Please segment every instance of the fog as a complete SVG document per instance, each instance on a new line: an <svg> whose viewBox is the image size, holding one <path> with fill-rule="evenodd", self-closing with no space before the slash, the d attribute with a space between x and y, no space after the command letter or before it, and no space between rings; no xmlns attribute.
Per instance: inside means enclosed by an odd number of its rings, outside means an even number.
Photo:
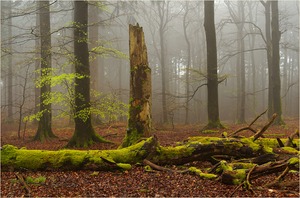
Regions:
<svg viewBox="0 0 300 198"><path fill-rule="evenodd" d="M182 124L203 124L207 122L206 51L206 41L204 29L204 1L89 1L89 41L91 76L91 88L104 94L111 94L115 98L127 104L129 100L129 83L130 71L128 51L128 30L129 24L139 24L144 30L148 53L149 64L152 71L152 119L155 124L167 123ZM242 79L240 75L241 63L244 63L245 103L245 120L249 122L268 108L268 90L269 86L266 41L265 8L260 1L223 1L215 0L215 19L217 42L218 63L220 120L226 122L236 122L238 115L238 101L241 96L241 87ZM20 122L25 123L24 118L38 112L39 92L35 82L39 78L40 50L40 42L38 14L39 10L35 1L28 0L24 1L1 1L1 123ZM299 1L281 1L279 2L280 56L281 98L283 119L299 118ZM56 0L50 1L51 21L52 66L54 76L74 72L73 63L73 1ZM70 118L66 113L63 117L61 112L69 112L69 107L53 102L53 122L65 127L69 122L61 122ZM65 84L59 84L52 87L52 92L61 92L67 95ZM126 116L120 113L113 121L126 121ZM102 122L110 122L106 117Z"/></svg>

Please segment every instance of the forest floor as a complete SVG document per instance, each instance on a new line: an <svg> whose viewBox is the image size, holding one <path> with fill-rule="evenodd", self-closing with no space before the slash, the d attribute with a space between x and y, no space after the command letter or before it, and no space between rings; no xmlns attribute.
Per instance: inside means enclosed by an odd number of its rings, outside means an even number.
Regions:
<svg viewBox="0 0 300 198"><path fill-rule="evenodd" d="M145 171L142 165L135 165L131 170L123 172L118 171L112 172L76 171L58 171L38 172L26 171L21 173L24 177L41 178L46 178L45 182L28 184L31 191L30 196L37 197L142 197L226 197L230 196L237 186L223 184L219 181L209 180L204 180L195 175L178 173L153 171L149 172ZM25 147L28 149L36 149L57 150L63 148L74 131L72 127L54 127L54 132L59 138L40 143L31 141L35 133L34 128L28 128L25 133L21 132L22 140L18 139L16 130L11 126L2 124L1 145L10 144L20 147ZM204 126L200 125L176 125L173 130L172 126L155 126L154 134L158 137L160 145L167 146L174 145L178 142L182 142L189 137L198 136L216 136L220 137L223 131L230 133L246 125L229 124L225 124L227 129L206 131L206 133L198 131ZM300 197L299 187L288 187L272 189L263 187L263 185L272 181L276 178L276 174L272 174L252 180L252 186L253 192L240 188L234 193L233 197ZM120 144L125 135L126 127L126 123L113 123L115 124L104 126L96 126L95 129L98 134L115 143L116 144L95 144L90 147L84 149L116 149ZM21 197L26 195L25 189L16 179L16 172L1 172L1 197ZM299 119L285 119L286 126L271 126L264 134L265 137L277 138L284 138L295 132L299 127ZM189 165L201 168L201 169L211 167L210 162L194 162ZM289 173L284 180L291 181L299 181L299 172L297 173ZM258 129L264 126L266 122L258 122L253 125L253 128ZM249 137L254 133L245 131L238 134ZM176 169L175 165L168 168Z"/></svg>

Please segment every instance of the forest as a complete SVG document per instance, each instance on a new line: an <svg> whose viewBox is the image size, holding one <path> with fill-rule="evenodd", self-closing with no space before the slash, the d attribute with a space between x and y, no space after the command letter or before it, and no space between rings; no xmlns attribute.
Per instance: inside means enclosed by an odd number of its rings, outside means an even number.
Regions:
<svg viewBox="0 0 300 198"><path fill-rule="evenodd" d="M270 197L299 197L299 1L269 0L207 0L195 1L155 0L139 1L123 0L105 1L87 0L77 1L55 0L5 0L1 3L1 77L0 81L1 127L1 196L8 197L32 196L37 197L138 197L142 196L159 197Z"/></svg>

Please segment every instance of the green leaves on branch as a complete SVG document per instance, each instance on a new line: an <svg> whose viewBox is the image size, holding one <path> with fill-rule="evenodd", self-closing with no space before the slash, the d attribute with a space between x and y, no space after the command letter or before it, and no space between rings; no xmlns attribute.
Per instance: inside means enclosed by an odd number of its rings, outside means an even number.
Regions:
<svg viewBox="0 0 300 198"><path fill-rule="evenodd" d="M54 69L42 71L48 74L43 76L36 82L36 86L39 87L43 86L46 84L50 84L51 87L59 87L58 91L47 92L40 97L44 97L43 105L47 105L54 104L57 109L55 109L57 113L52 117L55 119L73 116L71 117L78 118L86 121L90 115L94 115L99 118L100 118L102 122L109 122L116 121L119 117L128 116L128 112L129 106L126 104L118 100L116 95L110 94L105 94L98 92L94 90L91 90L91 103L86 107L82 109L75 114L75 98L83 99L80 94L75 95L75 79L89 78L89 76L80 75L76 73L64 73L56 76L52 75L54 70ZM25 122L27 121L40 120L40 119L45 111L40 111L35 114L30 115L25 117L23 121Z"/></svg>

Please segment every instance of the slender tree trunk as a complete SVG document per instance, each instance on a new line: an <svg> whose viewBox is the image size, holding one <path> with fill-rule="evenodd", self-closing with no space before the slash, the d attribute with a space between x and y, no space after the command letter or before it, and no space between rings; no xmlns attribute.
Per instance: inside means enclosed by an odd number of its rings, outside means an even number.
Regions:
<svg viewBox="0 0 300 198"><path fill-rule="evenodd" d="M272 48L271 29L271 17L270 19L271 14L270 5L271 5L271 1L267 0L267 1L265 4L265 18L266 22L265 26L267 46L267 53L268 71L268 118L271 118L274 112L273 105L273 88L272 80L273 76L272 63Z"/></svg>
<svg viewBox="0 0 300 198"><path fill-rule="evenodd" d="M128 125L126 136L122 143L121 147L126 147L131 145L135 143L142 137L150 137L152 127L151 110L152 103L151 98L152 93L151 80L151 70L148 64L147 50L145 42L144 35L142 27L137 26L129 25L129 41L130 63L130 105Z"/></svg>
<svg viewBox="0 0 300 198"><path fill-rule="evenodd" d="M218 70L217 59L217 54L216 37L214 19L214 1L204 1L204 9L205 15L204 24L206 36L207 48L207 100L208 106L207 104L208 118L208 125L203 129L216 128L223 128L220 122L219 117L218 91L218 75L217 68Z"/></svg>
<svg viewBox="0 0 300 198"><path fill-rule="evenodd" d="M183 22L184 35L187 46L187 60L186 73L185 78L186 76L185 82L186 80L186 96L187 96L185 104L185 124L188 124L189 122L189 94L190 90L189 89L190 83L189 78L190 80L190 74L189 76L190 71L191 61L191 47L190 42L188 38L187 30L188 26L187 17L189 6L189 4L187 0L185 7L185 12Z"/></svg>
<svg viewBox="0 0 300 198"><path fill-rule="evenodd" d="M274 123L274 124L279 125L284 124L284 123L282 119L281 98L281 92L280 71L280 60L279 43L281 35L280 31L279 30L279 21L278 6L278 2L279 1L275 0L271 2L272 14L272 54L273 76L272 81L273 87L272 85L273 91L272 89L273 95L273 107L274 111L277 115L277 117Z"/></svg>
<svg viewBox="0 0 300 198"><path fill-rule="evenodd" d="M75 123L75 131L72 138L70 140L67 145L69 147L86 147L96 142L101 142L106 141L96 134L92 126L90 108L90 73L89 58L87 29L88 21L88 2L84 1L74 1L74 21L75 25L74 32L74 45L75 67L75 72L84 78L75 78L75 113L74 117Z"/></svg>
<svg viewBox="0 0 300 198"><path fill-rule="evenodd" d="M51 74L51 45L50 22L50 8L49 1L39 1L40 17L40 26L41 48L41 74L40 72L41 78L48 78ZM34 138L36 140L42 141L46 139L56 137L53 133L51 125L52 123L51 103L47 103L46 101L51 95L51 79L45 82L42 86L40 90L41 95L40 98L40 111L42 114L38 124L38 129Z"/></svg>
<svg viewBox="0 0 300 198"><path fill-rule="evenodd" d="M255 55L254 51L251 51L251 57L252 75L252 84L253 100L252 106L253 108L253 112L255 116L256 114L256 93L255 95L256 89L256 81L257 83L256 74L256 68ZM255 46L256 36L255 32L253 31L252 24L249 24L249 28L251 33L250 46L251 49L254 49ZM249 13L249 17L250 21L254 21L255 21L256 23L257 19L256 17L255 20L254 20L253 15L253 6L252 8L253 2L249 1L248 0Z"/></svg>
<svg viewBox="0 0 300 198"><path fill-rule="evenodd" d="M168 113L167 102L167 98L166 94L168 89L167 88L167 74L166 59L166 55L165 50L166 52L165 45L165 30L166 22L163 20L167 20L165 18L165 9L164 11L165 6L165 2L163 1L159 2L157 2L159 18L160 19L159 23L159 27L160 47L160 61L161 67L162 87L162 109L163 119L163 123L168 123Z"/></svg>
<svg viewBox="0 0 300 198"><path fill-rule="evenodd" d="M36 51L35 56L36 56L35 65L35 81L37 81L40 76L38 72L37 72L40 68L41 70L40 66L41 50L40 52L41 46L40 41L40 17L38 12L36 15L36 28L37 32L35 33L39 36L37 39L36 37L35 44ZM35 93L35 108L34 113L37 114L39 110L40 98L40 89L36 87L34 91ZM39 9L39 2L37 2L37 9ZM38 123L37 121L36 123Z"/></svg>
<svg viewBox="0 0 300 198"><path fill-rule="evenodd" d="M5 26L0 30L2 31L1 38L1 43L2 54L1 61L2 65L1 69L3 73L7 73L6 74L4 78L2 78L4 81L4 87L6 87L4 90L5 99L4 104L8 105L7 106L7 112L6 121L9 123L13 122L13 102L12 104L13 98L13 75L12 56L11 51L12 53L12 46L9 40L11 39L12 35L12 5L12 1L4 1L2 2L1 3L1 14L3 21L1 21L1 24ZM3 46L3 42L5 43Z"/></svg>

